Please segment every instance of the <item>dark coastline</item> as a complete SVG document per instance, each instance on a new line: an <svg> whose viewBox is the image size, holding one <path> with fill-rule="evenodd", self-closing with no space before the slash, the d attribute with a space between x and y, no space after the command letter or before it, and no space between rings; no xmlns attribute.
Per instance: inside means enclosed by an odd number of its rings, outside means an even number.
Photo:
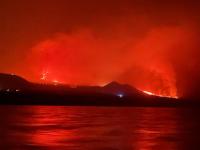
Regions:
<svg viewBox="0 0 200 150"><path fill-rule="evenodd" d="M70 87L69 85L57 84L44 84L32 83L20 77L15 75L3 74L0 73L0 105L43 105L78 106L119 106L117 107L126 106L137 106L146 107L150 106L157 107L191 107L189 106L195 107L200 106L198 100L179 99L173 98L156 96L152 95L148 95L132 86L125 84L121 84L116 82L112 82L102 87L98 86L84 86Z"/></svg>
<svg viewBox="0 0 200 150"><path fill-rule="evenodd" d="M28 92L26 93L0 93L0 105L39 105L72 106L107 106L128 107L161 107L193 107L200 106L194 101L190 102L187 100L176 99L166 98L151 96L142 96L144 97L136 96L125 96L121 98L115 95L110 94L94 93L70 93L64 94L48 92L44 93L34 92Z"/></svg>

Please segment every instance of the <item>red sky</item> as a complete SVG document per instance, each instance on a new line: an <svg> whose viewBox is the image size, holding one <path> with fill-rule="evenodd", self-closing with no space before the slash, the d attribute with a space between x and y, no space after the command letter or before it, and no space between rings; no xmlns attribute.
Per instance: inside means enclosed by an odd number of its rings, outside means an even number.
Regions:
<svg viewBox="0 0 200 150"><path fill-rule="evenodd" d="M200 9L199 2L195 0L188 1L170 0L163 2L156 0L78 0L69 1L65 0L0 0L0 8L0 72L13 73L20 75L32 81L41 82L42 73L48 72L47 79L49 81L57 80L61 82L75 85L79 84L90 85L102 85L114 80L123 83L128 83L140 89L150 91L159 94L185 96L197 96L199 90L200 80L200 46L199 41Z"/></svg>

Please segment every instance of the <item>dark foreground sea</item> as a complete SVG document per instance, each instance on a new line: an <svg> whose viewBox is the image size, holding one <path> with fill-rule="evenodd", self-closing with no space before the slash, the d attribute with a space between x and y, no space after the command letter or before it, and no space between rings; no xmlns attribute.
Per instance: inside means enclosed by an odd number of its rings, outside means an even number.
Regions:
<svg viewBox="0 0 200 150"><path fill-rule="evenodd" d="M129 107L124 108L114 107L77 107L55 106L0 106L0 150L152 150L173 150L192 149L196 150L200 149L200 110L189 108L177 108Z"/></svg>

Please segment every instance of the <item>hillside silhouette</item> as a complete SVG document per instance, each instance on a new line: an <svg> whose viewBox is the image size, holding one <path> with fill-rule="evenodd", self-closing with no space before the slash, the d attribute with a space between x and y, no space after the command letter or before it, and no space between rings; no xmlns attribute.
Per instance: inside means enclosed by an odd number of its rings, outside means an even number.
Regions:
<svg viewBox="0 0 200 150"><path fill-rule="evenodd" d="M16 75L10 74L6 74L0 73L0 89L15 89L22 88L24 89L30 86L31 86L30 82L29 82L23 78Z"/></svg>
<svg viewBox="0 0 200 150"><path fill-rule="evenodd" d="M28 105L64 105L93 106L176 106L184 104L179 100L171 98L161 97L146 94L139 90L129 85L125 84L121 84L117 82L112 82L102 87L98 86L78 86L73 88L68 85L64 85L60 84L56 85L52 84L42 84L32 83L23 78L16 75L0 74L0 104L5 104Z"/></svg>

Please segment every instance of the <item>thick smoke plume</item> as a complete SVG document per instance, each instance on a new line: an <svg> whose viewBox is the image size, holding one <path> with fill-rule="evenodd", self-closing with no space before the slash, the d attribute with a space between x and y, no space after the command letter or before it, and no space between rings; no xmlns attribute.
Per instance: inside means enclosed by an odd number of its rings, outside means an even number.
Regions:
<svg viewBox="0 0 200 150"><path fill-rule="evenodd" d="M46 73L46 81L50 82L57 81L73 85L103 85L113 80L125 83L131 84L142 90L146 90L163 95L177 96L177 79L178 77L176 64L181 63L183 48L184 46L186 48L191 37L192 31L189 31L187 27L183 26L177 26L175 27L161 27L153 29L148 32L141 37L136 37L133 35L129 35L125 33L117 32L114 37L109 36L105 37L91 30L83 30L68 34L57 34L51 38L38 43L32 50L31 59L35 60L34 66L31 67L35 69L36 76L42 76L42 74Z"/></svg>

